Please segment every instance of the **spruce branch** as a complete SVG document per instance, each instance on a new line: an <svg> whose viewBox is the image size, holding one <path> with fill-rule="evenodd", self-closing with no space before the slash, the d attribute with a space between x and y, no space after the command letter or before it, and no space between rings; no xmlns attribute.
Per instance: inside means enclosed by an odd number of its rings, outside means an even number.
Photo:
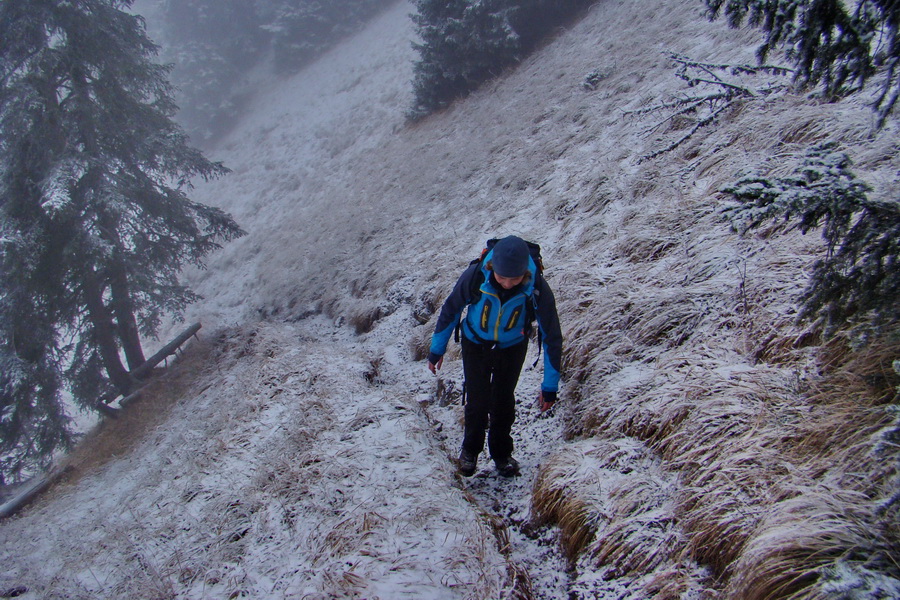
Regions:
<svg viewBox="0 0 900 600"><path fill-rule="evenodd" d="M691 138L694 134L702 128L711 124L715 121L719 114L730 106L730 103L716 109L706 117L700 120L691 128L689 132L677 140L665 147L642 157L641 161L646 160L650 160L664 154L674 150Z"/></svg>
<svg viewBox="0 0 900 600"><path fill-rule="evenodd" d="M744 233L766 222L781 219L781 228L799 228L802 233L821 227L826 244L825 256L816 262L808 284L800 298L801 308L798 320L811 321L822 327L827 336L851 322L877 333L895 329L900 317L900 202L868 199L871 188L850 171L851 161L833 142L811 147L789 177L772 179L757 175L745 177L724 189L737 202L723 211L737 231Z"/></svg>
<svg viewBox="0 0 900 600"><path fill-rule="evenodd" d="M852 2L837 0L798 1L793 0L705 0L710 20L725 16L730 26L736 28L746 24L762 29L766 37L756 52L761 63L775 49L783 48L785 57L797 68L793 78L800 86L819 87L823 96L831 101L860 91L876 76L883 77L879 94L872 106L878 117L878 127L882 128L900 96L900 74L896 69L900 54L900 5L894 0L859 0Z"/></svg>

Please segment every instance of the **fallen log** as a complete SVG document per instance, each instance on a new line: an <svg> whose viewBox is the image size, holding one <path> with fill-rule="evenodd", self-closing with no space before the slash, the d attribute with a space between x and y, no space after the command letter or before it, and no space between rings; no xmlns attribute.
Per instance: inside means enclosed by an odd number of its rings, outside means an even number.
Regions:
<svg viewBox="0 0 900 600"><path fill-rule="evenodd" d="M176 353L185 342L195 335L201 328L201 323L195 323L189 327L147 360L141 365L129 373L136 382L149 375L153 368L171 355ZM141 397L146 385L134 389L128 394L123 396L119 402L120 407L124 408Z"/></svg>
<svg viewBox="0 0 900 600"><path fill-rule="evenodd" d="M201 329L201 323L195 323L189 327L180 334L156 353L149 358L142 364L129 373L134 379L139 379L148 375L153 368L169 356L176 353L181 346Z"/></svg>
<svg viewBox="0 0 900 600"><path fill-rule="evenodd" d="M120 407L124 408L131 403L139 399L143 394L144 389L145 388L141 387L127 396L123 397L119 402Z"/></svg>
<svg viewBox="0 0 900 600"><path fill-rule="evenodd" d="M108 405L115 399L116 396L109 396L108 399L103 399L95 404L95 410L101 414L108 417L117 418L119 415L119 410L115 408Z"/></svg>
<svg viewBox="0 0 900 600"><path fill-rule="evenodd" d="M120 410L106 405L121 397L120 406L124 406L139 398L144 385L140 384L140 379L146 378L157 365L171 355L176 353L184 343L198 332L202 327L200 323L194 323L147 360L129 373L134 384L131 390L125 394L113 392L101 397L97 405L98 412L109 417L117 417Z"/></svg>
<svg viewBox="0 0 900 600"><path fill-rule="evenodd" d="M7 502L0 504L0 519L8 518L24 507L58 480L69 471L70 467L59 470L53 470L44 476L38 477L21 492ZM201 328L201 323L194 323L129 374L135 381L150 374L155 367L169 356L176 353L184 343L194 336ZM107 416L116 417L119 413L118 409L107 406L117 396L109 395L97 403L97 410ZM136 400L142 395L143 388L137 388L119 401L122 407Z"/></svg>
<svg viewBox="0 0 900 600"><path fill-rule="evenodd" d="M22 491L13 498L0 506L0 519L5 519L11 516L23 508L54 483L68 473L72 469L69 467L58 470L54 470L43 476L38 477Z"/></svg>

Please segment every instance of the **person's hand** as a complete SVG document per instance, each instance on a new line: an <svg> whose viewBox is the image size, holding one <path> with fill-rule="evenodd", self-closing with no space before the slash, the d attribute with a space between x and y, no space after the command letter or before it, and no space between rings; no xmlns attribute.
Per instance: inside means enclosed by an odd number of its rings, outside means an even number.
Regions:
<svg viewBox="0 0 900 600"><path fill-rule="evenodd" d="M540 391L538 398L538 404L541 414L552 408L557 399L557 392L550 392Z"/></svg>
<svg viewBox="0 0 900 600"><path fill-rule="evenodd" d="M437 374L437 370L441 369L443 361L443 356L437 360L437 363L434 363L429 360L428 365L429 370L434 374Z"/></svg>

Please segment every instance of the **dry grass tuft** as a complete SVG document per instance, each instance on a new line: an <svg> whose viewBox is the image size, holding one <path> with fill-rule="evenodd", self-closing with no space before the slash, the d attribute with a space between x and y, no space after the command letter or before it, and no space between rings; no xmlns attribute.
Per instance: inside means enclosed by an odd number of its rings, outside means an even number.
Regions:
<svg viewBox="0 0 900 600"><path fill-rule="evenodd" d="M584 483L599 485L599 472L592 468L594 462L588 459L587 455L581 453L575 458L568 452L553 457L541 466L533 487L532 500L533 513L536 517L536 525L540 526L549 523L556 523L561 531L561 543L565 555L570 562L574 562L593 537L601 518L598 508L588 499L579 495L574 486L588 487Z"/></svg>
<svg viewBox="0 0 900 600"><path fill-rule="evenodd" d="M644 595L648 600L682 600L686 598L693 598L700 599L717 597L718 595L710 586L708 575L697 569L696 565L679 562L656 570L648 580L642 584Z"/></svg>
<svg viewBox="0 0 900 600"><path fill-rule="evenodd" d="M450 573L455 573L459 571L458 567L470 567L474 569L475 580L460 580L448 575L443 583L451 587L464 587L468 593L466 597L473 599L494 597L503 586L503 580L508 574L497 568L498 564L487 559L492 553L489 547L495 537L492 525L484 520L479 520L475 532L458 543L456 552L442 560Z"/></svg>
<svg viewBox="0 0 900 600"><path fill-rule="evenodd" d="M614 431L643 441L652 447L673 435L689 414L693 403L664 382L654 379L649 381L640 381L629 386L623 386L618 389L616 395L607 403L583 417L585 431L589 434L604 431Z"/></svg>
<svg viewBox="0 0 900 600"><path fill-rule="evenodd" d="M631 264L651 263L661 259L673 250L688 241L685 232L698 218L696 207L689 207L684 203L674 202L670 200L665 203L656 204L653 208L648 210L635 207L624 212L621 219L624 226L618 228L611 245L611 253L615 260L624 260Z"/></svg>
<svg viewBox="0 0 900 600"><path fill-rule="evenodd" d="M766 514L734 566L734 573L727 590L730 597L754 600L777 598L815 598L820 596L813 586L818 580L820 571L841 558L852 555L856 551L863 551L870 546L871 533L865 524L868 519L865 497L840 490L817 486L798 490L798 496L769 506Z"/></svg>
<svg viewBox="0 0 900 600"><path fill-rule="evenodd" d="M539 471L532 494L533 512L540 524L555 522L560 529L562 549L572 565L584 553L593 565L604 570L611 577L641 574L669 561L679 542L679 535L674 516L673 486L666 475L660 471L646 446L635 440L601 441L594 438L575 443L546 462Z"/></svg>
<svg viewBox="0 0 900 600"><path fill-rule="evenodd" d="M896 402L898 398L897 388L900 383L900 377L893 368L892 364L900 355L900 337L894 339L888 338L877 340L858 350L852 350L851 340L844 336L838 336L829 341L822 349L820 356L820 368L829 376L820 388L819 393L812 397L813 402L825 402L829 396L850 395L862 405L881 405L891 402Z"/></svg>
<svg viewBox="0 0 900 600"><path fill-rule="evenodd" d="M742 453L722 456L710 464L694 471L693 484L688 484L680 493L678 514L682 525L687 532L687 543L684 548L685 555L702 564L708 565L717 575L729 574L734 562L740 555L749 537L764 513L770 494L778 492L771 487L778 473L776 466L768 462L776 458L764 448L751 444ZM736 446L748 439L737 440Z"/></svg>
<svg viewBox="0 0 900 600"><path fill-rule="evenodd" d="M615 578L638 576L648 573L669 562L682 541L670 505L671 500L665 490L665 483L650 477L626 478L609 491L610 522L605 524L597 531L595 540L588 550L593 562L604 569L607 577Z"/></svg>
<svg viewBox="0 0 900 600"><path fill-rule="evenodd" d="M812 478L833 477L848 489L865 491L871 495L874 489L892 476L894 469L880 456L873 452L873 435L891 425L893 417L884 407L897 401L900 378L893 370L892 363L900 354L900 340L882 340L872 344L859 351L852 351L846 341L840 338L832 340L822 348L820 363L827 375L813 385L808 396L810 415L800 423L783 450L798 463L803 465L807 475ZM829 461L819 460L822 455L831 456Z"/></svg>
<svg viewBox="0 0 900 600"><path fill-rule="evenodd" d="M561 543L565 556L570 562L574 562L593 537L597 526L595 521L597 514L587 502L571 493L565 486L558 485L552 479L558 474L546 469L542 468L535 485L535 491L532 497L532 502L538 525L554 523L561 529Z"/></svg>
<svg viewBox="0 0 900 600"><path fill-rule="evenodd" d="M533 584L528 570L522 566L509 561L507 569L508 582L503 587L508 591L503 597L512 600L534 600Z"/></svg>
<svg viewBox="0 0 900 600"><path fill-rule="evenodd" d="M728 586L728 597L743 598L815 597L820 572L840 558L873 550L872 538L889 539L884 533L896 529L896 516L874 515L869 499L890 496L897 469L872 450L878 433L889 430L892 417L877 405L894 397L896 380L888 369L897 351L897 344L884 344L860 353L844 353L826 346L825 365L830 374L803 394L804 387L781 370L759 366L735 377L695 380L696 373L684 381L685 396L693 399L694 408L676 431L653 446L682 475L678 514L687 535L684 557L709 566Z"/></svg>
<svg viewBox="0 0 900 600"><path fill-rule="evenodd" d="M408 346L412 360L416 362L422 361L426 359L430 350L430 345L433 328L426 325L414 328L410 337Z"/></svg>
<svg viewBox="0 0 900 600"><path fill-rule="evenodd" d="M357 335L359 335L370 332L378 321L387 315L385 311L381 306L371 306L363 305L357 307L349 316L348 321L353 328Z"/></svg>
<svg viewBox="0 0 900 600"><path fill-rule="evenodd" d="M696 331L699 324L710 312L711 298L703 294L675 288L662 290L649 296L645 301L639 304L635 302L631 315L633 338L637 343L647 346L659 346L669 349L682 345Z"/></svg>
<svg viewBox="0 0 900 600"><path fill-rule="evenodd" d="M866 352L852 353L845 339L824 346L817 370L809 367L820 338L796 327L794 297L804 287L803 270L820 247L820 241L783 233L767 243L791 247L791 251L726 256L718 249L709 253L703 243L652 251L665 235L646 224L621 234L598 253L598 264L629 249L626 239L648 241L629 260L649 252L639 274L621 261L564 277L560 308L570 317L565 368L576 385L567 404L566 431L569 438L584 437L543 467L534 490L535 514L560 525L568 559L600 569L606 578L644 576L645 597L676 598L688 590L716 588L730 598L815 597L820 573L839 558L861 552L877 536L879 554L896 557L897 548L883 542L899 530L900 500L884 500L880 511L861 508L860 499L900 498L900 479L891 459L871 452L876 438L892 421L882 406L896 399L898 379L891 366L900 353L900 343L875 343ZM630 479L617 480L602 457L583 448L607 446L616 438L642 440L670 470L680 474L675 507L656 514L651 492ZM824 485L834 495L830 507L788 508ZM706 580L692 564L707 567L715 580ZM679 571L690 574L671 583L664 575ZM638 225L642 217L628 212L629 227ZM593 479L577 464L592 463ZM809 127L797 135L817 135Z"/></svg>

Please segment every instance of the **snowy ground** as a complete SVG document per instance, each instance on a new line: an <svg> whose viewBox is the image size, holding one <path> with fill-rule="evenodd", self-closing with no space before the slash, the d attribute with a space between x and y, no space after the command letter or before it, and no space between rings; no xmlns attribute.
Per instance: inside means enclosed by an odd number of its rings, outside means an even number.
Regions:
<svg viewBox="0 0 900 600"><path fill-rule="evenodd" d="M451 460L461 442L459 396L437 397L435 379L418 364L410 365L407 346L398 335L414 322L409 307L390 316L364 338L320 315L291 324L269 324L224 330L216 340L203 339L154 387L179 397L173 404L143 407L166 412L133 446L99 464L79 455L67 480L21 518L4 523L2 590L29 589L21 598L172 597L199 598L253 597L326 598L490 598L526 589L533 598L559 598L568 583L552 529L531 527L528 500L537 462L559 442L558 425L524 405L517 439L524 475L513 479L502 479L486 464L472 480L458 478ZM459 381L460 361L449 361L444 381ZM540 382L534 372L525 375L522 389L534 394ZM125 435L114 422L104 432L110 436Z"/></svg>
<svg viewBox="0 0 900 600"><path fill-rule="evenodd" d="M836 135L854 152L861 174L885 197L899 193L896 135L870 136L871 113L857 101L817 106L791 95L736 107L721 124L660 161L638 160L683 132L683 122L654 128L665 117L625 115L684 92L664 54L671 51L714 62L752 62L756 37L702 19L699 0L603 0L518 68L438 115L412 126L403 119L412 95L411 5L401 1L361 32L288 81L262 80L250 113L207 154L235 171L219 181L198 185L194 199L229 210L249 234L211 257L208 270L187 273L191 285L205 297L186 317L203 322L201 337L143 401L100 429L73 459L69 477L18 517L0 524L0 592L28 588L21 598L556 598L741 597L709 572L721 556L744 544L765 558L766 519L778 523L779 510L751 503L802 470L781 462L773 440L800 439L800 415L821 410L799 402L809 365L790 355L792 296L819 245L814 236L742 240L718 219L716 190L750 166L780 167L804 144ZM457 477L451 460L459 449L461 407L454 393L443 396L421 360L439 302L486 238L511 233L541 242L549 281L557 293L568 351L562 400L552 414L539 416L533 406L541 369L523 373L515 444L524 474L511 480L498 478L488 462L469 480ZM533 492L539 475L572 516L558 528L537 518ZM459 354L452 349L441 375L446 390L461 387ZM713 527L681 510L689 502L718 520ZM732 462L714 454L724 442L741 445ZM813 518L796 530L780 524L782 537L816 530ZM585 550L570 570L560 546ZM601 78L594 90L582 85L592 72ZM784 467L769 480L762 463ZM762 422L787 428L767 437ZM729 467L752 483L739 487Z"/></svg>

